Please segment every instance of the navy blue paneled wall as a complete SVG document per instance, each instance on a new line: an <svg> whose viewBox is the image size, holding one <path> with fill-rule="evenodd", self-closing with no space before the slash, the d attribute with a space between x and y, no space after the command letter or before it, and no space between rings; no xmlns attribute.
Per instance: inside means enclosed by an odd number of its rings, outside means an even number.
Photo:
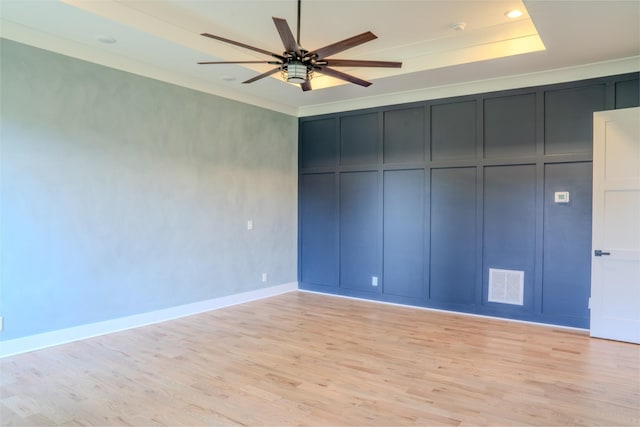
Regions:
<svg viewBox="0 0 640 427"><path fill-rule="evenodd" d="M300 119L299 286L304 289L407 304L588 328L589 324L588 300L590 291L592 112L639 105L638 73L562 84L334 114ZM488 300L489 268L524 271L523 305L493 302ZM570 204L554 203L554 192L569 191Z"/></svg>

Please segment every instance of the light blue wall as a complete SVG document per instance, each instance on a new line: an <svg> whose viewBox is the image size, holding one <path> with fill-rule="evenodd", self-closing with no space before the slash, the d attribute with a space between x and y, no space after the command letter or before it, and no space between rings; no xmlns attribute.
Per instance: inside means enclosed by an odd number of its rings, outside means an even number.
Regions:
<svg viewBox="0 0 640 427"><path fill-rule="evenodd" d="M2 341L262 288L261 272L269 273L268 286L296 281L297 249L297 118L156 81L3 40L1 46L1 232L0 311L5 323ZM255 230L248 232L245 223L252 218Z"/></svg>

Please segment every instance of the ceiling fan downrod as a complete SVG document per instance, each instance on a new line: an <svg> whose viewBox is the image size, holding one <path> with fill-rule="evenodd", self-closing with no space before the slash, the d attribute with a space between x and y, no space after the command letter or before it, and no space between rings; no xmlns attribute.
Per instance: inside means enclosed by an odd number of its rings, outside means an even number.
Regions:
<svg viewBox="0 0 640 427"><path fill-rule="evenodd" d="M300 31L301 11L301 0L298 0L297 5L297 36L296 41L299 47L301 46L300 37Z"/></svg>

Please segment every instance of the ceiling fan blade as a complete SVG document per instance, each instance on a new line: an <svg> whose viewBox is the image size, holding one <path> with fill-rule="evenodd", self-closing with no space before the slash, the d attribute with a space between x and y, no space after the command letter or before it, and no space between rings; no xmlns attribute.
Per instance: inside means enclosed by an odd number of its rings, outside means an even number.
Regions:
<svg viewBox="0 0 640 427"><path fill-rule="evenodd" d="M303 91L307 91L312 90L312 88L309 80L306 81L300 85Z"/></svg>
<svg viewBox="0 0 640 427"><path fill-rule="evenodd" d="M206 61L202 62L198 62L197 64L201 65L222 64L252 64L263 63L278 64L277 62L273 61Z"/></svg>
<svg viewBox="0 0 640 427"><path fill-rule="evenodd" d="M200 35L207 37L224 42L230 44L245 48L251 50L267 55L275 57L282 60L283 58L282 56L265 50L260 48L255 47L239 42L228 39L218 36L213 35L208 33L203 33Z"/></svg>
<svg viewBox="0 0 640 427"><path fill-rule="evenodd" d="M317 59L322 59L332 55L378 38L372 32L368 31L367 32L354 36L318 49L307 54L305 56L317 55Z"/></svg>
<svg viewBox="0 0 640 427"><path fill-rule="evenodd" d="M317 72L349 82L365 87L369 87L372 83L361 79L351 75L341 72L331 68L325 67L319 67Z"/></svg>
<svg viewBox="0 0 640 427"><path fill-rule="evenodd" d="M371 67L394 68L401 68L402 62L379 61L365 60L357 60L335 59L326 59L322 61L329 66L338 67Z"/></svg>
<svg viewBox="0 0 640 427"><path fill-rule="evenodd" d="M267 77L280 71L280 67L277 67L273 69L261 74L243 82L245 84L251 83L261 79Z"/></svg>
<svg viewBox="0 0 640 427"><path fill-rule="evenodd" d="M299 56L301 56L300 48L297 43L289 26L286 20L281 18L274 17L272 18L277 29L284 46L286 52L295 52Z"/></svg>

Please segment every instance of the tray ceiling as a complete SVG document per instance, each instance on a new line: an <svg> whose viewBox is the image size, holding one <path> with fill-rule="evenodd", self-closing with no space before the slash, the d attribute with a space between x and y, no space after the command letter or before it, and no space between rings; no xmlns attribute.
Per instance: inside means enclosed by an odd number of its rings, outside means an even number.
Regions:
<svg viewBox="0 0 640 427"><path fill-rule="evenodd" d="M402 69L340 68L346 72L372 82L372 86L365 88L317 74L312 81L313 91L303 93L298 86L284 83L278 73L249 85L240 83L273 67L267 64L231 65L197 65L197 61L258 60L269 59L258 53L199 36L207 32L275 52L283 49L271 16L285 18L295 33L296 23L296 1L218 0L64 0L0 0L1 37L112 67L296 115L310 114L400 102L455 94L455 87L468 92L470 83L479 83L478 89L509 87L508 78L522 85L522 77L550 73L561 79L562 70L577 70L572 75L591 77L601 73L636 71L640 69L639 54L640 1L522 1L517 0L463 1L404 1L302 0L301 43L308 51L369 30L377 35L378 39L338 54L334 58L403 61ZM507 18L505 12L520 9L524 14L516 19Z"/></svg>

